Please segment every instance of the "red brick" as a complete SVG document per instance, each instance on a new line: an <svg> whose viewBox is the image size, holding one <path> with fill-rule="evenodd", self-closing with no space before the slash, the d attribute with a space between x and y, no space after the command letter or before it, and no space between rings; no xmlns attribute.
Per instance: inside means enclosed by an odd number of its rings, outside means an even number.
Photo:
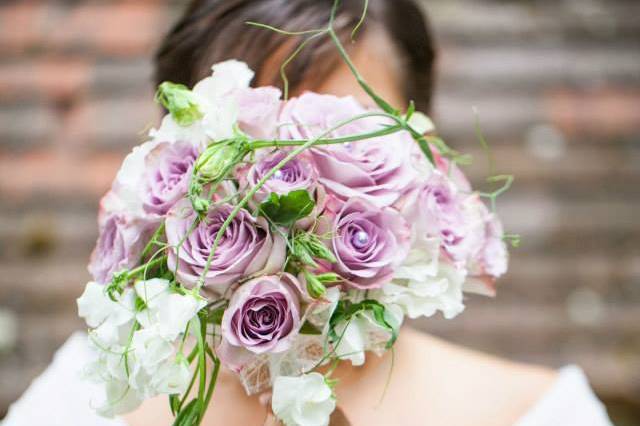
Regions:
<svg viewBox="0 0 640 426"><path fill-rule="evenodd" d="M549 119L570 136L587 134L591 136L598 136L608 138L623 136L640 132L640 88L634 87L607 86L600 89L585 91L562 89L550 91L546 94L546 102Z"/></svg>
<svg viewBox="0 0 640 426"><path fill-rule="evenodd" d="M147 54L165 32L166 23L164 10L157 1L129 2L113 2L97 3L89 2L70 4L26 1L11 3L0 8L0 51L13 54L20 54L27 50L38 48L50 51L78 51L116 55Z"/></svg>
<svg viewBox="0 0 640 426"><path fill-rule="evenodd" d="M91 71L90 65L86 60L62 58L46 58L30 61L12 62L0 65L0 101L13 101L27 98L50 99L56 101L62 101L79 95L86 90L90 81Z"/></svg>
<svg viewBox="0 0 640 426"><path fill-rule="evenodd" d="M100 147L108 147L118 150L129 149L134 145L142 142L146 137L146 132L149 128L158 124L160 116L158 107L153 101L152 92L132 98L127 97L113 98L103 97L83 101L71 110L66 119L64 129L59 139L59 143L69 146L83 146L89 149Z"/></svg>
<svg viewBox="0 0 640 426"><path fill-rule="evenodd" d="M8 108L3 108L0 111L0 152L12 150L17 151L21 151L32 149L37 146L49 144L55 136L60 127L60 121L56 112L51 106L44 104L36 105L12 105Z"/></svg>
<svg viewBox="0 0 640 426"><path fill-rule="evenodd" d="M54 9L45 3L26 0L20 1L8 2L0 7L0 51L7 53L21 53L30 48L37 47L43 43L45 39L45 35L48 29L53 22Z"/></svg>
<svg viewBox="0 0 640 426"><path fill-rule="evenodd" d="M58 150L49 149L28 152L24 154L0 155L0 193L20 201L43 193L50 197L57 194L65 196L73 195L78 197L88 195L97 198L109 188L111 182L123 159L122 155L114 154L84 155L68 150Z"/></svg>
<svg viewBox="0 0 640 426"><path fill-rule="evenodd" d="M147 54L160 39L164 33L164 23L162 11L155 2L146 2L138 3L127 2L123 3L105 3L101 4L89 3L82 4L72 10L66 18L63 27L52 36L52 44L58 47L78 47L92 50L95 49L105 54L120 55Z"/></svg>

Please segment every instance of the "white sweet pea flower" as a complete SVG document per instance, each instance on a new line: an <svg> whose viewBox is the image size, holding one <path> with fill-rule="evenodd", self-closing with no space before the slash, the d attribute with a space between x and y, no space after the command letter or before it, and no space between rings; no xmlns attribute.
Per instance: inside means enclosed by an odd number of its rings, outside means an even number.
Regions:
<svg viewBox="0 0 640 426"><path fill-rule="evenodd" d="M119 324L126 322L133 317L133 311L129 309L130 305L129 303L130 299L127 291L120 297L119 302L115 302L109 298L105 291L105 286L92 282L88 282L83 293L77 300L78 312L80 317L84 318L89 327L97 327L105 321L109 319Z"/></svg>
<svg viewBox="0 0 640 426"><path fill-rule="evenodd" d="M184 332L189 322L196 317L197 313L206 305L206 301L197 298L191 295L170 294L166 297L165 302L158 309L158 320L159 318L158 329L160 335L169 340L175 340L180 333Z"/></svg>
<svg viewBox="0 0 640 426"><path fill-rule="evenodd" d="M250 69L246 63L232 59L212 65L212 76L200 81L194 88L194 92L209 99L214 100L226 95L237 89L247 88L254 76L254 72Z"/></svg>
<svg viewBox="0 0 640 426"><path fill-rule="evenodd" d="M404 274L402 278L397 277L390 283L385 284L381 291L377 293L376 297L388 304L398 305L410 318L427 317L434 315L437 311L441 311L446 319L451 319L464 310L463 297L463 286L466 276L466 271L441 262L438 266L437 273L433 275Z"/></svg>
<svg viewBox="0 0 640 426"><path fill-rule="evenodd" d="M140 194L140 188L144 187L143 183L145 170L145 160L150 151L158 145L157 141L151 140L134 147L130 153L125 158L120 168L112 185L112 189L101 201L101 216L107 216L107 213L123 213L130 217L144 217L143 203Z"/></svg>
<svg viewBox="0 0 640 426"><path fill-rule="evenodd" d="M287 426L328 426L331 413L335 410L336 403L330 388L322 375L316 372L294 377L278 376L273 385L272 408L275 415Z"/></svg>
<svg viewBox="0 0 640 426"><path fill-rule="evenodd" d="M157 143L166 142L174 143L180 141L189 141L197 146L201 146L206 145L207 137L203 124L201 120L196 121L189 126L182 126L177 123L170 114L164 116L158 129L152 128L149 132L149 137Z"/></svg>
<svg viewBox="0 0 640 426"><path fill-rule="evenodd" d="M126 289L121 295L116 295L116 301L111 300L104 290L104 286L91 282L87 286L82 296L77 300L79 315L84 318L89 326L93 328L89 334L89 340L95 347L105 351L117 350L123 346L132 327L135 314L135 295L130 289Z"/></svg>
<svg viewBox="0 0 640 426"><path fill-rule="evenodd" d="M132 411L140 405L143 399L126 381L116 380L109 380L105 385L95 389L96 393L91 397L91 404L99 415L109 418Z"/></svg>
<svg viewBox="0 0 640 426"><path fill-rule="evenodd" d="M168 360L161 365L154 374L151 379L150 385L154 388L157 393L164 394L181 394L186 391L191 378L191 374L188 363L183 357Z"/></svg>
<svg viewBox="0 0 640 426"><path fill-rule="evenodd" d="M190 293L185 295L169 292L169 281L161 279L154 279L145 281L140 281L135 284L136 294L145 301L147 308L138 313L136 318L143 328L154 328L160 337L168 341L173 341L186 330L187 324L196 317L198 311L206 305L206 301Z"/></svg>
<svg viewBox="0 0 640 426"><path fill-rule="evenodd" d="M134 288L137 295L145 304L148 309L157 307L161 302L163 297L169 293L169 280L159 278L155 278L144 281L138 281L134 284Z"/></svg>
<svg viewBox="0 0 640 426"><path fill-rule="evenodd" d="M351 361L352 365L356 366L360 366L364 364L367 339L367 333L371 328L376 326L367 314L358 314L350 320L336 325L335 330L339 340L335 350L336 356L341 359Z"/></svg>
<svg viewBox="0 0 640 426"><path fill-rule="evenodd" d="M173 142L180 140L187 140L200 144L205 143L209 140L221 140L231 138L234 134L234 127L236 123L238 114L238 103L234 91L240 89L248 87L254 75L245 63L235 60L231 60L216 64L212 68L212 75L198 82L193 88L192 92L202 115L201 119L188 126L180 126L169 114L164 118L159 129L150 130L150 136L158 141Z"/></svg>
<svg viewBox="0 0 640 426"><path fill-rule="evenodd" d="M412 282L419 281L427 277L432 277L436 275L438 270L438 261L440 253L440 242L439 238L435 238L429 237L424 234L414 239L408 255L403 262L395 271L394 278L400 280L406 280ZM417 232L414 229L414 236Z"/></svg>
<svg viewBox="0 0 640 426"><path fill-rule="evenodd" d="M95 347L105 351L118 351L125 345L133 325L133 319L123 324L116 324L111 321L105 321L98 327L89 331L89 337L90 341Z"/></svg>
<svg viewBox="0 0 640 426"><path fill-rule="evenodd" d="M161 337L155 329L151 328L135 331L132 341L131 347L140 366L145 369L147 373L152 374L156 371L159 365L173 354L174 348L172 344Z"/></svg>

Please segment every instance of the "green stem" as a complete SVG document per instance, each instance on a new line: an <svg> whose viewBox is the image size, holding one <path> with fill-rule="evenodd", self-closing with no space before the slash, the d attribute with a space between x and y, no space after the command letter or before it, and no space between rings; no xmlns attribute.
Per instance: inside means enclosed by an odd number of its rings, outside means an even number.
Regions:
<svg viewBox="0 0 640 426"><path fill-rule="evenodd" d="M206 350L205 346L206 326L206 322L201 320L200 330L197 338L198 352L199 385L197 398L200 404L200 410L197 419L196 426L200 424L206 410L206 405L204 405L206 392Z"/></svg>
<svg viewBox="0 0 640 426"><path fill-rule="evenodd" d="M213 363L214 363L213 370L211 376L210 381L205 400L205 406L204 404L205 409L208 408L211 399L216 386L218 376L221 364L220 360L216 357L212 357Z"/></svg>
<svg viewBox="0 0 640 426"><path fill-rule="evenodd" d="M382 110L390 114L397 116L400 113L386 101L377 94L368 84L353 63L333 27L333 21L331 21L328 33L335 45L340 55L345 62L360 86Z"/></svg>
<svg viewBox="0 0 640 426"><path fill-rule="evenodd" d="M153 246L157 244L158 243L158 239L160 236L164 231L164 226L165 226L164 222L162 222L155 231L151 238L143 250L140 259L141 262L149 255Z"/></svg>
<svg viewBox="0 0 640 426"><path fill-rule="evenodd" d="M166 261L166 257L164 255L163 257L150 261L133 269L129 271L127 275L129 279L133 278L142 273L143 273L147 270L160 265Z"/></svg>
<svg viewBox="0 0 640 426"><path fill-rule="evenodd" d="M313 145L329 145L338 144L363 140L379 137L395 133L403 129L398 125L393 125L377 131L357 134L349 136L334 138L326 138L320 139ZM308 140L256 140L249 143L249 149L254 150L263 148L296 146L301 146ZM380 116L380 114L376 112L375 116ZM382 115L386 117L387 113ZM365 116L373 116L368 114Z"/></svg>

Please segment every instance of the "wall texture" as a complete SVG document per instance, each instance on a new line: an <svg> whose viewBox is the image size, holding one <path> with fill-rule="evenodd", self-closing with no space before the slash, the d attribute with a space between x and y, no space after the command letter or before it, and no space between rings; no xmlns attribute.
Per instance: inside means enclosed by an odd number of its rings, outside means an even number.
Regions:
<svg viewBox="0 0 640 426"><path fill-rule="evenodd" d="M426 0L441 48L441 63L435 115L441 132L455 147L474 154L475 160L468 172L478 186L487 172L485 157L474 135L473 106L477 107L483 130L491 143L498 171L517 175L513 190L501 199L499 209L510 232L522 233L523 245L513 253L511 272L502 280L497 299L470 298L466 314L451 322L434 319L417 324L420 328L468 346L515 359L559 366L573 362L583 366L620 425L640 423L640 177L640 3L633 0L556 0L520 1ZM53 352L71 331L83 327L76 317L74 301L88 277L85 266L96 235L96 201L106 189L124 155L157 119L150 83L150 54L184 2L152 0L120 1L23 0L0 2L0 415L48 363Z"/></svg>

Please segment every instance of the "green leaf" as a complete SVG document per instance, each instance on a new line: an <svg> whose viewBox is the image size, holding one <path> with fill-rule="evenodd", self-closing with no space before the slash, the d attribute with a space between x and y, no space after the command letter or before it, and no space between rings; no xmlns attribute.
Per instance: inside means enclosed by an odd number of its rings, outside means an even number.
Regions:
<svg viewBox="0 0 640 426"><path fill-rule="evenodd" d="M312 212L315 205L314 201L306 190L296 190L284 195L279 195L273 192L269 196L260 206L259 212L270 220L274 224L288 227L293 225L296 221L307 216Z"/></svg>
<svg viewBox="0 0 640 426"><path fill-rule="evenodd" d="M175 394L171 394L173 395L169 395L169 401L172 414L173 415L175 416L179 408L180 403L180 399L179 395Z"/></svg>
<svg viewBox="0 0 640 426"><path fill-rule="evenodd" d="M301 327L299 331L300 334L313 335L320 335L321 331L315 326L308 321L305 321Z"/></svg>
<svg viewBox="0 0 640 426"><path fill-rule="evenodd" d="M173 422L173 426L194 426L195 421L199 414L200 404L198 399L193 399L180 411Z"/></svg>
<svg viewBox="0 0 640 426"><path fill-rule="evenodd" d="M162 82L159 86L155 97L156 101L166 108L178 125L185 127L190 125L204 116L199 108L194 95L185 85L168 82Z"/></svg>
<svg viewBox="0 0 640 426"><path fill-rule="evenodd" d="M409 105L406 112L405 117L405 118L408 122L415 111L415 104L413 100L410 100Z"/></svg>
<svg viewBox="0 0 640 426"><path fill-rule="evenodd" d="M430 147L425 137L417 132L410 128L410 132L415 141L417 142L421 150L425 156L430 162L431 164L435 165L435 161Z"/></svg>

